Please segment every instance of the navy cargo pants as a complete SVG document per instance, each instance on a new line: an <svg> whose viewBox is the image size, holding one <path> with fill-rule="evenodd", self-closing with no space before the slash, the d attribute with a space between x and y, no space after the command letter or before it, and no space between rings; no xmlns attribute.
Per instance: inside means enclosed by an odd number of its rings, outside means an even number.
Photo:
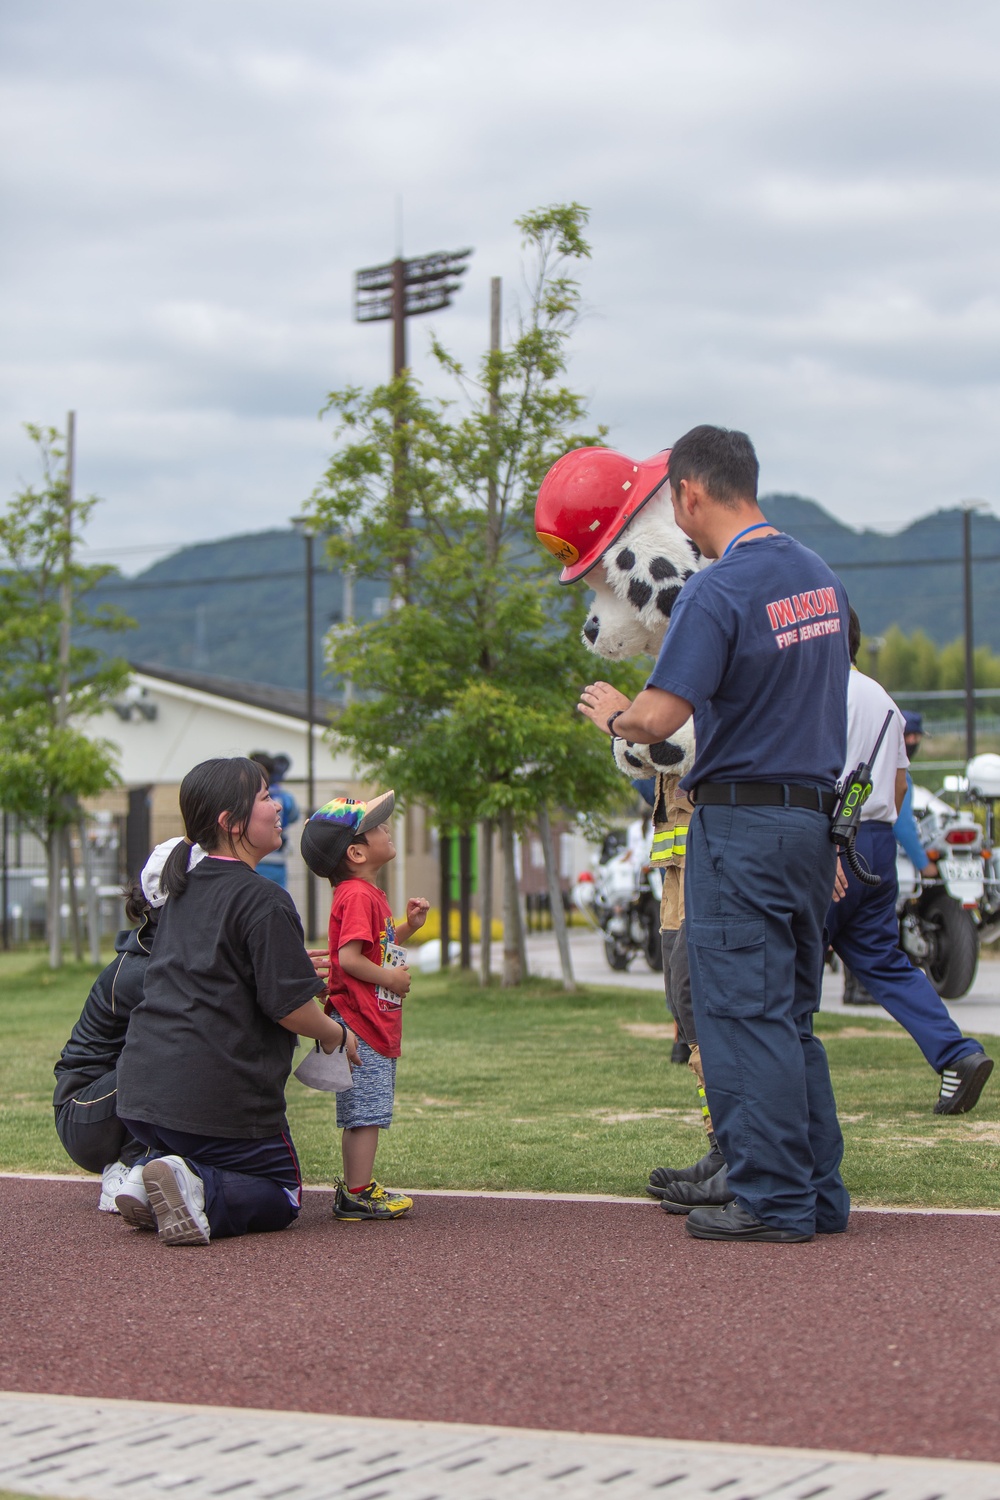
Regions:
<svg viewBox="0 0 1000 1500"><path fill-rule="evenodd" d="M848 1222L849 1198L840 1175L843 1145L825 1050L813 1034L812 1017L819 1006L824 952L823 928L834 880L835 852L826 815L803 808L697 806L690 825L685 895L693 1006L713 1124L728 1167L728 1182L742 1207L770 1226L806 1233L842 1232Z"/></svg>
<svg viewBox="0 0 1000 1500"><path fill-rule="evenodd" d="M899 946L899 929L895 906L897 894L896 847L892 824L874 820L860 823L856 837L856 851L872 873L882 877L880 886L870 887L860 881L843 861L849 887L842 900L831 904L826 920L829 943L868 991L913 1038L932 1068L939 1073L963 1056L981 1050L981 1043L963 1034L923 971L914 967Z"/></svg>
<svg viewBox="0 0 1000 1500"><path fill-rule="evenodd" d="M142 1164L172 1154L182 1157L204 1184L205 1210L213 1239L282 1230L298 1217L301 1203L301 1175L296 1152L287 1128L277 1135L256 1139L206 1137L129 1119L126 1123L133 1135L147 1147Z"/></svg>

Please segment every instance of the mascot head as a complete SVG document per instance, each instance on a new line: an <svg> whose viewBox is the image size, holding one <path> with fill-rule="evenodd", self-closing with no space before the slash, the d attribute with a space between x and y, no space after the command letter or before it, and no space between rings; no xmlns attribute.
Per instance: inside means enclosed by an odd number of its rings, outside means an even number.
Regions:
<svg viewBox="0 0 1000 1500"><path fill-rule="evenodd" d="M663 640L673 606L685 580L702 565L700 553L675 524L668 482L668 449L640 463L607 448L579 448L561 457L549 471L540 489L534 514L537 537L564 565L559 581L568 584L586 578L595 595L583 632L584 641L595 654L618 661L643 652L656 655Z"/></svg>

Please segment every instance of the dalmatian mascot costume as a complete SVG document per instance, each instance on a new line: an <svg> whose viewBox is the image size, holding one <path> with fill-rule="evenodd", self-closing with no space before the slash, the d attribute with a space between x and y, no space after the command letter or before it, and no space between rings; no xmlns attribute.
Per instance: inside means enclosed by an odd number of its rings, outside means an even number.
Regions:
<svg viewBox="0 0 1000 1500"><path fill-rule="evenodd" d="M675 523L668 482L669 449L639 463L609 448L576 448L555 462L542 483L535 510L535 531L541 544L563 564L559 582L569 585L584 580L595 595L583 629L584 642L597 656L620 661L640 654L657 655L669 625L671 612L685 580L704 565L700 552ZM683 864L691 805L678 783L694 764L694 739L690 722L673 739L650 745L633 744L611 734L615 764L629 779L656 776L651 862L662 870L664 881L661 915L666 1000L678 1026L678 1039L689 1044L710 1150L688 1169L655 1168L647 1189L668 1212L684 1213L707 1202L728 1201L724 1162L712 1131L690 1001L690 984L683 930Z"/></svg>

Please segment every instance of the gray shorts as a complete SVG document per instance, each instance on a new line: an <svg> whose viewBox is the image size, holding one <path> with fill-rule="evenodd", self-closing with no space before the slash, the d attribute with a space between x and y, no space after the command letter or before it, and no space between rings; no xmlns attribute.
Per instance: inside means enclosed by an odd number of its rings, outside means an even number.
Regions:
<svg viewBox="0 0 1000 1500"><path fill-rule="evenodd" d="M347 1129L376 1126L382 1129L389 1129L392 1122L396 1060L379 1054L359 1037L358 1048L362 1061L362 1066L353 1070L354 1087L336 1094L336 1122L339 1129Z"/></svg>

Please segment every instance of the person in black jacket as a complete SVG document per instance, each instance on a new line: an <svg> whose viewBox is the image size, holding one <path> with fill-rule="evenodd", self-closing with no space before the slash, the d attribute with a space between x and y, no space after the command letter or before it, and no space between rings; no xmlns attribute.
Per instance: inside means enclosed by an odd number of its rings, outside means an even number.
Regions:
<svg viewBox="0 0 1000 1500"><path fill-rule="evenodd" d="M97 976L78 1020L55 1066L56 1085L53 1098L56 1131L69 1157L84 1170L102 1174L101 1211L116 1212L114 1198L129 1169L145 1155L146 1148L132 1136L117 1115L117 1062L123 1049L131 1011L143 998L144 979L158 914L147 901L139 884L134 886L126 901L126 917L139 925L117 934L115 960Z"/></svg>

